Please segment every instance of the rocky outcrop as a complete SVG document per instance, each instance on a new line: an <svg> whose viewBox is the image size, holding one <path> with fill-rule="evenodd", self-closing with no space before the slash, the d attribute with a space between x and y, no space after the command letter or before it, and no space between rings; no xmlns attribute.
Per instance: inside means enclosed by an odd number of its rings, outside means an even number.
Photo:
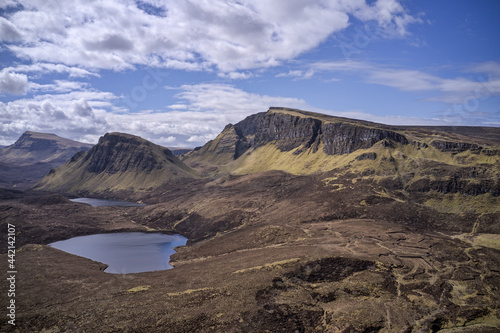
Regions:
<svg viewBox="0 0 500 333"><path fill-rule="evenodd" d="M358 161L365 160L376 160L377 158L377 154L373 152L368 152L370 153L364 153L357 157L356 156L356 160L360 160Z"/></svg>
<svg viewBox="0 0 500 333"><path fill-rule="evenodd" d="M98 144L85 153L77 153L65 164L59 168L52 171L36 185L34 189L70 193L96 195L109 192L128 191L140 191L157 187L167 182L185 178L196 178L195 172L173 155L170 150L136 136L119 133L109 133L100 138Z"/></svg>
<svg viewBox="0 0 500 333"><path fill-rule="evenodd" d="M442 164L433 167L429 166L423 173L423 177L408 184L405 189L410 192L425 192L434 191L446 194L449 193L458 193L468 195L479 195L489 193L494 196L500 196L500 178L490 166L486 165L481 165L470 167L461 167Z"/></svg>
<svg viewBox="0 0 500 333"><path fill-rule="evenodd" d="M409 142L405 136L395 132L377 128L370 128L343 123L333 123L324 125L322 129L323 133L322 138L324 142L324 152L330 155L341 154L348 154L360 149L370 148L376 143L383 140L407 145Z"/></svg>
<svg viewBox="0 0 500 333"><path fill-rule="evenodd" d="M87 154L83 157L83 162L87 162L85 170L92 173L100 173L104 172L112 174L133 170L137 172L144 172L149 173L156 169L161 170L165 159L169 160L175 164L176 160L170 150L157 146L150 142L131 135L125 135L118 133L111 133L101 137L98 144L92 149L91 153Z"/></svg>
<svg viewBox="0 0 500 333"><path fill-rule="evenodd" d="M461 142L452 142L437 140L435 140L431 142L432 146L442 151L446 152L459 153L468 150L470 150L474 152L479 152L482 148L482 147L476 144L467 143Z"/></svg>
<svg viewBox="0 0 500 333"><path fill-rule="evenodd" d="M198 147L181 157L185 160L189 160L190 165L195 166L199 166L200 164L207 165L219 165L226 164L242 155L250 146L245 136L243 136L240 130L231 124L228 124L220 134L215 139L208 142L202 147Z"/></svg>
<svg viewBox="0 0 500 333"><path fill-rule="evenodd" d="M384 140L390 145L396 143L405 145L409 143L405 136L394 131L366 125L343 122L329 122L313 117L269 111L265 113L259 113L248 117L234 126L235 130L242 134L235 140L246 143L242 147L257 148L272 142L282 151L290 151L302 147L297 153L312 147L315 153L320 144L323 143L323 151L329 155L349 154L359 149L369 148L378 142ZM236 159L242 152L234 155Z"/></svg>
<svg viewBox="0 0 500 333"><path fill-rule="evenodd" d="M248 117L234 127L239 130L243 136L247 137L248 147L259 147L267 144L271 142L276 142L277 147L282 151L289 151L297 148L302 145L308 148L317 141L319 134L320 136L322 121L312 118L304 118L286 114L272 113L261 113Z"/></svg>

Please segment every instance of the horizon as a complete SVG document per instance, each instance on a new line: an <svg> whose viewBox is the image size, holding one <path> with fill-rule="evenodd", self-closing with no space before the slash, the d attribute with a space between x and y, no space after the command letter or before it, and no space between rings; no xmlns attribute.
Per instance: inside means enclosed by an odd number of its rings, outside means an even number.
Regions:
<svg viewBox="0 0 500 333"><path fill-rule="evenodd" d="M93 6L73 1L6 0L0 6L0 145L11 145L26 131L49 133L80 142L95 144L104 133L118 132L136 135L165 147L197 147L216 137L228 123L234 124L252 114L266 111L273 105L395 126L453 126L500 127L500 47L494 40L500 29L500 3L490 0L481 2L388 0L345 2L337 0L291 1L284 3L269 3L265 1L216 1L201 4L184 1L138 0L97 2Z"/></svg>

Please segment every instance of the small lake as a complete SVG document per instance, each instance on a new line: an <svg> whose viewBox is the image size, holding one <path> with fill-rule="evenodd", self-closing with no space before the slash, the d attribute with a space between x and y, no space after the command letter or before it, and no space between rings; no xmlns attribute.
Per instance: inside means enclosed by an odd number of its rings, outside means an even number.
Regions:
<svg viewBox="0 0 500 333"><path fill-rule="evenodd" d="M104 272L120 274L144 272L169 269L173 267L169 263L171 255L175 253L174 248L178 246L184 246L188 239L180 235L168 235L159 233L126 232L124 233L116 233L100 234L76 237L66 240L55 242L48 245L58 249L76 255L91 259L108 265Z"/></svg>
<svg viewBox="0 0 500 333"><path fill-rule="evenodd" d="M112 200L99 199L91 198L78 198L74 199L70 199L70 201L80 203L82 203L97 207L106 207L110 206L125 207L140 207L147 206L146 204L142 204L138 203L124 201Z"/></svg>

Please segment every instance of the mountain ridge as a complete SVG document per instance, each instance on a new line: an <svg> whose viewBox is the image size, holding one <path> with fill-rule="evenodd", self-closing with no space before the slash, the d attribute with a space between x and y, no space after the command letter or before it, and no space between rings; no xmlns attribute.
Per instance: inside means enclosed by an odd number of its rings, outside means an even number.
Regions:
<svg viewBox="0 0 500 333"><path fill-rule="evenodd" d="M183 161L195 168L200 168L207 172L223 170L230 173L241 174L276 169L297 174L308 174L318 172L325 172L350 165L355 167L362 159L361 155L366 154L390 161L394 160L406 165L431 160L453 166L470 166L483 163L494 165L499 162L500 150L500 143L490 138L500 137L500 129L491 128L489 139L478 142L475 132L473 137L464 136L466 130L447 128L443 131L438 131L434 128L393 126L325 115L294 109L273 107L267 112L254 114L234 125L230 124L213 140L189 153L182 156Z"/></svg>
<svg viewBox="0 0 500 333"><path fill-rule="evenodd" d="M467 130L448 129L441 131L433 129L386 125L326 115L295 109L272 107L268 111L254 114L233 125L229 123L216 138L176 159L169 150L136 136L122 133L107 133L88 153L75 155L66 165L45 177L35 188L72 193L122 193L142 192L160 187L161 183L183 178L192 179L201 176L210 179L226 174L239 175L278 170L297 175L325 174L325 183L333 184L329 178L342 176L353 180L369 180L378 184L390 184L399 191L424 192L437 190L443 193L484 194L500 195L500 181L497 176L500 172L500 145L490 139L478 143L476 136L469 137L465 135ZM489 130L494 134L500 130Z"/></svg>
<svg viewBox="0 0 500 333"><path fill-rule="evenodd" d="M60 137L54 134L27 131L23 133L15 143L0 150L0 186L10 188L26 189L33 185L44 176L53 168L60 166L72 157L76 153L80 151L86 151L90 149L92 145Z"/></svg>
<svg viewBox="0 0 500 333"><path fill-rule="evenodd" d="M42 162L46 163L58 159L68 159L78 151L91 149L92 145L60 137L54 134L29 131L25 131L15 143L0 150L0 162L16 164L17 165L23 165Z"/></svg>
<svg viewBox="0 0 500 333"><path fill-rule="evenodd" d="M183 178L197 178L196 173L182 162L167 148L155 144L140 137L129 134L113 132L106 134L100 138L98 143L87 152L74 155L67 163L52 171L35 185L33 189L40 190L74 193L102 194L107 192L128 191L144 191L152 187L156 187L166 182Z"/></svg>

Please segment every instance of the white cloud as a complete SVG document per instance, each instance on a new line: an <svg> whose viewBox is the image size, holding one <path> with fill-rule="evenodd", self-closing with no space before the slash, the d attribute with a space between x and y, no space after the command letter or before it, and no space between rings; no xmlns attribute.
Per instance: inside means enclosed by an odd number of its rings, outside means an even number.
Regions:
<svg viewBox="0 0 500 333"><path fill-rule="evenodd" d="M289 72L285 73L281 73L275 76L278 77L293 77L296 79L309 79L313 77L315 73L315 72L311 67L310 69L306 71L300 70L290 70Z"/></svg>
<svg viewBox="0 0 500 333"><path fill-rule="evenodd" d="M494 76L500 77L500 64L499 62L491 61L486 61L488 62L478 63L470 67L469 70L471 72L483 73Z"/></svg>
<svg viewBox="0 0 500 333"><path fill-rule="evenodd" d="M104 92L79 91L70 93L39 95L29 99L20 99L6 103L0 103L0 144L11 143L27 130L52 133L72 139L87 142L94 142L100 136L105 133L108 126L105 116L108 112L104 109L98 108L93 104L105 104L108 110L112 107L111 100L116 99L112 94Z"/></svg>
<svg viewBox="0 0 500 333"><path fill-rule="evenodd" d="M56 73L61 73L68 74L70 78L77 77L84 77L93 76L98 77L101 75L76 67L71 67L64 65L60 64L44 63L34 63L36 64L23 65L19 65L14 67L10 67L6 68L6 70L25 73L35 72L39 74Z"/></svg>
<svg viewBox="0 0 500 333"><path fill-rule="evenodd" d="M47 91L60 93L65 92L69 92L77 90L82 90L88 87L88 84L84 82L73 81L59 80L55 80L54 83L48 84L40 84L33 82L29 82L29 91Z"/></svg>
<svg viewBox="0 0 500 333"><path fill-rule="evenodd" d="M4 69L4 70L0 71L0 93L7 93L17 95L21 95L26 93L28 88L28 79L25 74L11 73L10 71Z"/></svg>
<svg viewBox="0 0 500 333"><path fill-rule="evenodd" d="M69 66L82 66L87 69L111 69L118 70L144 65L194 70L205 70L216 67L234 79L248 74L231 74L240 70L273 66L290 59L319 45L329 36L348 27L351 16L376 22L386 30L393 30L395 34L404 35L409 24L417 21L395 0L380 0L369 5L363 0L352 1L336 0L300 0L278 1L254 0L233 1L217 0L209 1L173 0L166 3L155 1L110 0L90 3L76 0L41 2L37 0L23 0L23 8L2 19L2 29L10 32L8 41L21 40L8 46L18 57L29 58L34 62L59 63Z"/></svg>
<svg viewBox="0 0 500 333"><path fill-rule="evenodd" d="M218 135L227 123L235 123L254 113L266 111L271 106L286 106L306 109L310 108L306 102L300 99L249 93L230 85L218 84L200 84L196 85L184 85L178 88L177 98L179 103L171 105L171 111L145 111L133 113L113 113L113 101L118 98L111 93L86 90L57 94L38 95L31 99L21 99L7 103L0 103L0 132L5 133L4 138L0 137L0 142L9 140L14 142L25 130L30 130L53 133L76 140L86 141L95 140L105 133L114 131L135 134L157 143L165 145L175 142L177 146L188 146L201 145Z"/></svg>
<svg viewBox="0 0 500 333"><path fill-rule="evenodd" d="M248 72L232 72L226 73L220 72L222 73L218 73L218 75L219 77L233 80L238 79L247 79L253 77L253 74Z"/></svg>
<svg viewBox="0 0 500 333"><path fill-rule="evenodd" d="M163 136L161 137L155 141L157 144L162 145L164 146L169 145L176 142L177 141L176 137L172 136L164 137Z"/></svg>
<svg viewBox="0 0 500 333"><path fill-rule="evenodd" d="M492 77L488 80L476 80L459 77L451 79L428 74L420 71L412 70L374 70L368 75L367 82L390 86L405 91L415 91L436 92L440 93L438 96L426 98L425 101L435 101L453 104L454 103L462 104L467 102L472 99L483 99L500 95L500 77L496 78Z"/></svg>
<svg viewBox="0 0 500 333"><path fill-rule="evenodd" d="M412 23L421 22L421 20L408 14L399 1L393 0L378 0L371 6L360 6L356 11L356 16L363 20L373 20L377 21L380 27L384 29L384 33L388 35L398 35L402 36L407 34L406 27Z"/></svg>

